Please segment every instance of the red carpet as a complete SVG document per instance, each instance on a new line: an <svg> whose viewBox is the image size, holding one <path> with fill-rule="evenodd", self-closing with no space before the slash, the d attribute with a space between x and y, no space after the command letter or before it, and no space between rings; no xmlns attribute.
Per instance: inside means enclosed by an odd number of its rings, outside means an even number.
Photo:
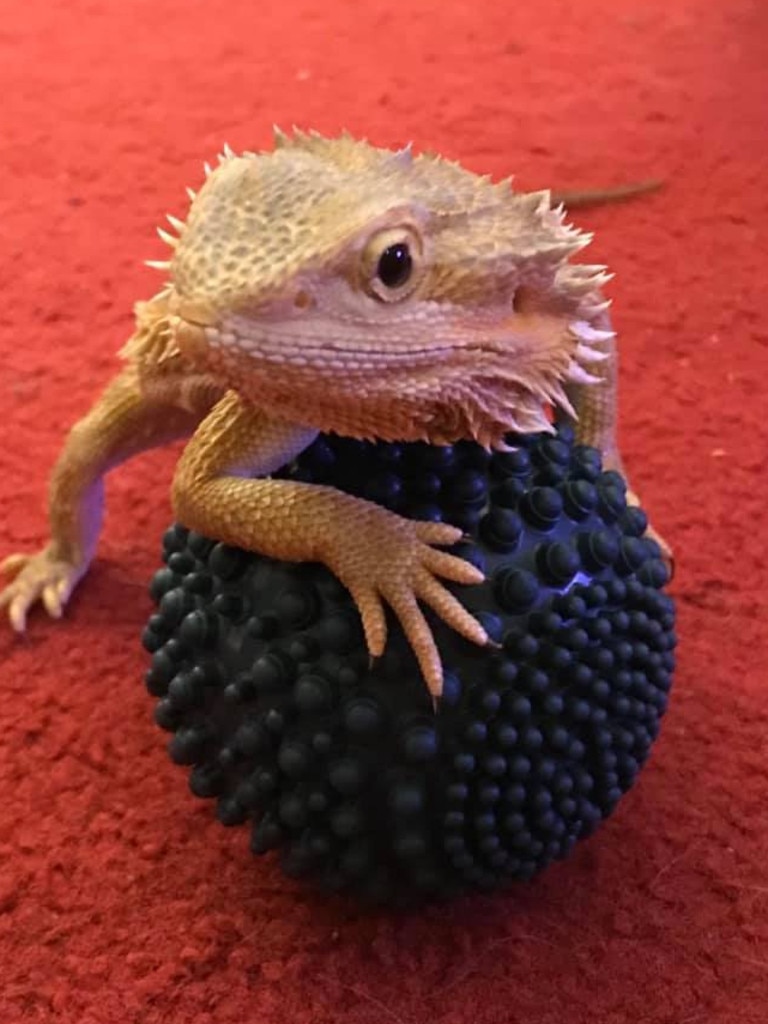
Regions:
<svg viewBox="0 0 768 1024"><path fill-rule="evenodd" d="M173 453L154 454L114 476L101 559L60 626L36 616L23 643L0 630L2 809L0 813L0 1021L330 1024L763 1024L768 1017L768 612L764 518L768 441L764 404L768 357L765 310L768 215L768 8L762 0L605 0L504 4L481 0L331 3L176 0L5 1L0 36L3 160L0 200L0 518L3 553L43 541L45 478L64 431L113 371L135 299L149 294L157 278L140 260L162 254L153 230L165 211L184 213L184 193L226 139L235 148L267 146L272 122L352 131L387 145L412 140L499 176L515 170L520 186L615 183L660 174L670 181L664 193L580 217L599 234L592 253L618 273L611 288L623 345L624 448L628 465L658 528L677 546L680 649L675 696L653 759L612 820L567 860L526 886L407 916L377 917L315 897L248 853L246 832L223 830L169 761L141 679L146 659L137 638L151 607L145 591L170 514L167 492Z"/></svg>

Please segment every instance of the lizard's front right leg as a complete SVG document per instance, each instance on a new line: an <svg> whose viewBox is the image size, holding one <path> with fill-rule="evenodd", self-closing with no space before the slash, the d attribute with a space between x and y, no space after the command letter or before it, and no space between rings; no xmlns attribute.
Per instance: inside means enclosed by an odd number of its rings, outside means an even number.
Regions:
<svg viewBox="0 0 768 1024"><path fill-rule="evenodd" d="M569 385L567 391L577 414L575 425L577 443L594 447L602 453L604 469L616 471L627 480L617 440L618 414L618 348L612 337L612 327L606 311L596 321L597 328L604 332L604 359L590 366L590 373L597 379L588 384ZM674 556L669 544L648 524L646 536L658 543L663 559L671 573L674 568ZM630 488L627 493L628 504L635 506L640 504L638 495ZM595 328L589 325L582 325L581 329L594 336ZM595 294L594 299L595 303L601 302L602 296Z"/></svg>
<svg viewBox="0 0 768 1024"><path fill-rule="evenodd" d="M486 631L437 577L467 584L481 582L483 574L466 561L432 546L457 543L462 531L448 524L408 520L374 503L343 493L331 487L279 479L258 479L285 465L312 442L317 432L271 418L244 403L235 393L228 393L204 421L180 458L174 482L173 497L176 518L189 528L229 544L283 560L324 562L348 589L360 613L369 651L373 657L382 655L386 639L385 604L390 606L401 622L433 697L442 692L442 666L432 632L418 604L423 601L460 634L481 645L488 641Z"/></svg>
<svg viewBox="0 0 768 1024"><path fill-rule="evenodd" d="M86 416L71 429L51 476L49 491L50 540L40 551L32 554L13 554L0 563L0 572L12 580L0 593L0 609L7 606L10 623L19 633L25 630L27 612L39 599L52 617L58 618L75 586L86 572L93 557L101 527L103 499L103 478L108 470L141 451L191 434L220 393L203 385L196 388L188 373L168 374L148 390L142 387L136 367L130 364L114 379Z"/></svg>

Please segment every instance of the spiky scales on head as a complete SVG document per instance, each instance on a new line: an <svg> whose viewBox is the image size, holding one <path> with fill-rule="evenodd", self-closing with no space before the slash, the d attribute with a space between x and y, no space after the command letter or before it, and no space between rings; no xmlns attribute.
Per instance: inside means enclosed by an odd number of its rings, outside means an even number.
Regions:
<svg viewBox="0 0 768 1024"><path fill-rule="evenodd" d="M171 315L162 336L236 390L273 414L318 428L357 437L449 443L465 436L498 447L508 431L548 429L548 405L568 406L564 384L592 380L583 366L602 357L599 345L613 336L595 321L603 313L597 296L604 279L603 267L573 266L568 262L591 238L566 224L562 209L551 209L549 192L513 193L509 181L495 183L436 156L381 149L346 135L333 139L296 131L289 136L278 132L274 151L236 155L227 149L192 202L186 224L177 223L167 296Z"/></svg>

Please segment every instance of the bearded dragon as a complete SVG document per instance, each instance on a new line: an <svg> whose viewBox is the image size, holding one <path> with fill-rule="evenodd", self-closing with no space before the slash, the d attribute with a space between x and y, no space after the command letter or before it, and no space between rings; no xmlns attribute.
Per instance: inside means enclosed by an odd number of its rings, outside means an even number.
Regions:
<svg viewBox="0 0 768 1024"><path fill-rule="evenodd" d="M401 622L432 696L442 693L441 661L422 604L429 606L457 632L480 646L489 642L486 632L445 584L481 582L480 570L445 549L462 538L460 529L445 523L413 521L330 487L269 477L327 430L355 438L447 444L466 438L499 450L510 432L552 431L551 408L575 422L578 441L601 449L606 466L622 469L616 438L617 353L603 289L609 278L604 267L570 262L592 238L569 224L548 191L520 193L432 154L384 150L345 134L332 140L313 133L276 131L274 150L262 153L225 151L192 201L185 221L169 217L174 233L159 231L172 250L170 261L153 263L168 279L156 296L135 306L136 329L122 351L125 366L68 436L50 481L50 540L39 553L10 555L0 567L12 580L0 595L14 629L24 631L28 609L39 600L57 618L94 556L101 523L104 474L141 450L192 435L175 470L171 498L177 521L208 536L279 559L324 562L348 589L359 611L370 655L381 656L387 636L386 605Z"/></svg>

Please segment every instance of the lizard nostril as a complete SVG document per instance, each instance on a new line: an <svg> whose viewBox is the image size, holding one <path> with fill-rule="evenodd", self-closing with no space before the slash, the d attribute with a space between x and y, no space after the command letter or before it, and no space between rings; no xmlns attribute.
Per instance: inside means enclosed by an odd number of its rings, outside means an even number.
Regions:
<svg viewBox="0 0 768 1024"><path fill-rule="evenodd" d="M310 294L303 290L299 290L294 297L294 304L295 308L303 310L308 308L313 305L313 300Z"/></svg>

